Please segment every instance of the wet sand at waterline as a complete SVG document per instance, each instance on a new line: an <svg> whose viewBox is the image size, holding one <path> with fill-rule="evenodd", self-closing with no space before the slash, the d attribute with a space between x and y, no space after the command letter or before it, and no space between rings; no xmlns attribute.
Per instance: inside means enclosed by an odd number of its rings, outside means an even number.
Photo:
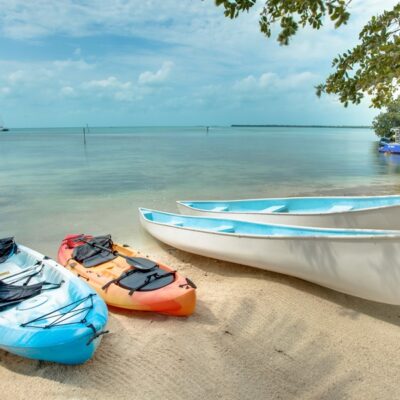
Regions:
<svg viewBox="0 0 400 400"><path fill-rule="evenodd" d="M149 255L171 265L194 280L198 286L198 303L196 313L188 318L174 318L151 313L125 312L115 309L110 309L109 334L105 336L93 359L83 366L65 366L25 359L0 351L0 382L4 399L173 399L377 399L393 399L398 397L400 373L400 347L399 342L400 308L366 301L332 291L304 281L277 274L188 254L159 244Z"/></svg>

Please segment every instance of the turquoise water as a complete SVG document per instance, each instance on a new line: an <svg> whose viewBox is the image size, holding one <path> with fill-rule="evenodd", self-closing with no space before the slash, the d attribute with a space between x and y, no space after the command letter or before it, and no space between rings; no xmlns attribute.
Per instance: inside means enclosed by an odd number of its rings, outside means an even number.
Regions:
<svg viewBox="0 0 400 400"><path fill-rule="evenodd" d="M83 145L82 129L20 129L0 134L0 236L15 235L18 240L55 256L55 248L66 233L114 233L115 239L143 246L149 241L138 226L137 207L142 206L176 212L175 199L213 199L280 196L303 194L365 194L396 193L400 179L400 157L378 154L376 139L372 131L367 129L281 128L242 128L212 127L207 135L204 127L145 127L147 128L92 128L87 135L87 146Z"/></svg>

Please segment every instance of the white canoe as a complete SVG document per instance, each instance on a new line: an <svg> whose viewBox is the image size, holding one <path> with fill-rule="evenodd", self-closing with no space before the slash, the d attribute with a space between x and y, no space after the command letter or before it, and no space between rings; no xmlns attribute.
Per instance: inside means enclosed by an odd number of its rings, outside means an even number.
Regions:
<svg viewBox="0 0 400 400"><path fill-rule="evenodd" d="M260 224L235 220L185 216L146 209L140 209L141 223L146 230L157 239L181 250L209 257L277 272L298 277L344 293L379 302L400 305L400 231L357 230L309 228L267 224Z"/></svg>
<svg viewBox="0 0 400 400"><path fill-rule="evenodd" d="M400 229L400 196L395 196L321 197L300 197L257 199L219 201L177 201L179 211L186 215L206 216L216 218L225 218L264 223L335 228L380 229Z"/></svg>

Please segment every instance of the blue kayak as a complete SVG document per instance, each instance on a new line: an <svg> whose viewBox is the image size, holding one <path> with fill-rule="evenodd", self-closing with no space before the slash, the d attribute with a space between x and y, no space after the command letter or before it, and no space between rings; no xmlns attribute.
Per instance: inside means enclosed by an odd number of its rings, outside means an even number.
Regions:
<svg viewBox="0 0 400 400"><path fill-rule="evenodd" d="M66 364L80 364L90 359L93 355L101 340L108 317L107 307L102 299L86 284L54 261L24 246L7 243L8 247L5 251L4 242L9 239L0 240L0 348L11 353L24 357Z"/></svg>

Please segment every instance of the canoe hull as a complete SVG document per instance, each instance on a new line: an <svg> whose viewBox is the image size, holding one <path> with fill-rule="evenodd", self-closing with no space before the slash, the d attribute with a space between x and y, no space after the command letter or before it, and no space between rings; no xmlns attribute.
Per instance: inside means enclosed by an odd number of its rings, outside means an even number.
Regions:
<svg viewBox="0 0 400 400"><path fill-rule="evenodd" d="M400 305L400 260L398 256L400 249L400 237L363 238L299 237L287 238L255 236L209 232L160 224L150 221L141 214L141 223L150 234L162 242L185 251L205 256L294 276L351 295L370 300L384 303Z"/></svg>
<svg viewBox="0 0 400 400"><path fill-rule="evenodd" d="M314 214L265 213L259 212L224 212L208 211L192 208L178 202L177 204L180 212L185 215L201 216L205 217L216 218L230 219L269 224L275 224L329 228L370 229L393 230L400 229L400 205L347 212L342 212Z"/></svg>

